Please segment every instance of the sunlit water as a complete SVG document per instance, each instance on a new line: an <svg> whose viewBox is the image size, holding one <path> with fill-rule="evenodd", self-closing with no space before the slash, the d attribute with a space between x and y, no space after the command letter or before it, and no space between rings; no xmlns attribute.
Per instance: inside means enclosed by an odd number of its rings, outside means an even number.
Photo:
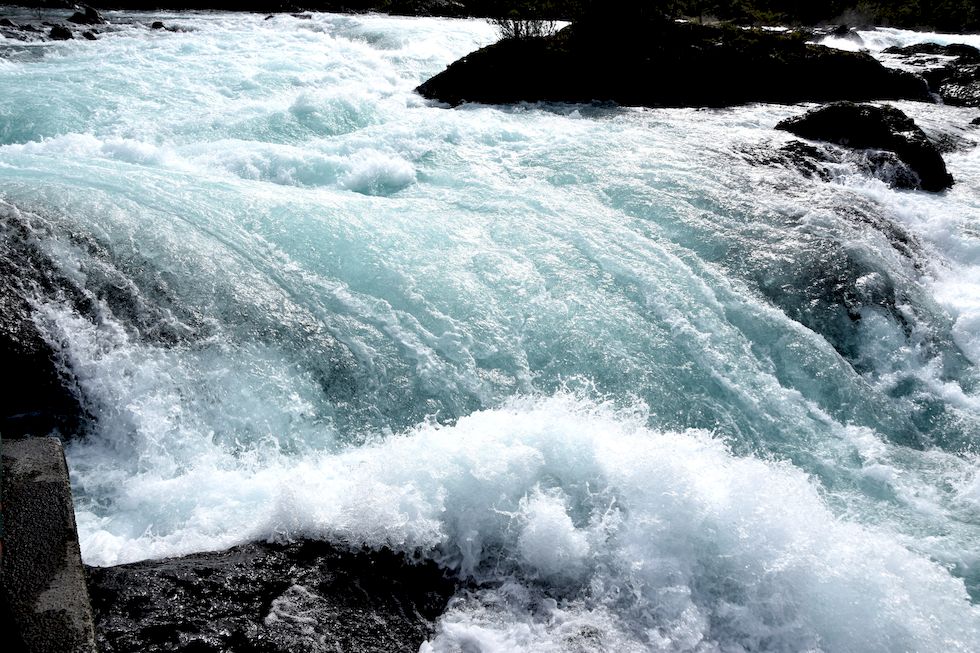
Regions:
<svg viewBox="0 0 980 653"><path fill-rule="evenodd" d="M541 106L439 108L411 93L416 84L495 36L483 22L318 15L311 20L245 15L136 16L142 24L161 18L182 32L152 31L117 13L116 27L96 42L0 44L0 227L31 234L66 282L96 302L84 311L63 292L38 293L36 318L71 369L92 419L83 438L68 445L83 556L98 566L220 548L255 539L324 538L353 546L388 547L439 563L475 584L453 602L424 651L980 651L980 152L970 110L900 103L928 132L960 144L945 157L958 184L945 194L897 191L843 163L830 184L760 161L792 137L771 128L804 107L756 106L717 111ZM874 36L876 49L929 36L887 31Z"/></svg>

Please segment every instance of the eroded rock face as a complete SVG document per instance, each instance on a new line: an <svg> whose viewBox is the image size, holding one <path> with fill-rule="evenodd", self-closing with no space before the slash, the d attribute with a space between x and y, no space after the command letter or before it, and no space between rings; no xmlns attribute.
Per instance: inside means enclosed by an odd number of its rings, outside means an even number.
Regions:
<svg viewBox="0 0 980 653"><path fill-rule="evenodd" d="M952 186L953 179L946 169L945 163L938 149L912 119L894 107L838 102L808 112L803 115L780 122L776 127L807 139L832 143L855 150L875 150L893 153L902 162L918 177L919 187L929 191L940 191Z"/></svg>
<svg viewBox="0 0 980 653"><path fill-rule="evenodd" d="M641 22L636 25L609 27L572 25L547 38L521 40L505 40L468 55L417 88L422 96L454 105L464 102L505 103L528 101L589 102L599 100L634 106L729 106L752 102L784 102L887 99L930 99L926 84L913 74L886 68L866 53L845 52L807 43L804 37L728 27L720 28L685 23Z"/></svg>
<svg viewBox="0 0 980 653"><path fill-rule="evenodd" d="M347 552L324 542L306 541L287 545L253 543L222 552L197 554L173 559L89 569L89 586L94 608L99 649L104 653L168 651L294 653L305 651L416 652L431 633L432 623L443 611L456 586L433 564L411 564L402 556L389 552Z"/></svg>

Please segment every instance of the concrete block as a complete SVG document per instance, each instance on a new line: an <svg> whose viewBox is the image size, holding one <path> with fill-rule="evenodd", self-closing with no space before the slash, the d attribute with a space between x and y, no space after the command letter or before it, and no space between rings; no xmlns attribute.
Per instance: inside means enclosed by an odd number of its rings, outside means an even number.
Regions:
<svg viewBox="0 0 980 653"><path fill-rule="evenodd" d="M34 653L87 653L96 651L92 613L81 560L67 468L61 443L52 437L2 441L2 491L5 533L1 571L4 598L9 615L4 620L14 627L25 650Z"/></svg>

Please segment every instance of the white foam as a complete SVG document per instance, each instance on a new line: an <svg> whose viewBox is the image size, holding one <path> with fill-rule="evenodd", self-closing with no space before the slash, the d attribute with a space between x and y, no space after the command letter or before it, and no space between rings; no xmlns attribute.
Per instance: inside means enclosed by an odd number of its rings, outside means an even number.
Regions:
<svg viewBox="0 0 980 653"><path fill-rule="evenodd" d="M866 49L876 53L889 47L904 47L924 43L936 43L941 45L958 44L965 44L980 48L980 36L968 34L954 34L923 32L893 28L880 27L870 30L860 30L856 32L860 40L848 37L825 37L819 41L823 45L845 50L854 51Z"/></svg>
<svg viewBox="0 0 980 653"><path fill-rule="evenodd" d="M476 643L484 650L557 650L570 631L589 633L624 650L654 647L670 650L757 648L772 650L970 650L980 643L980 612L970 604L960 580L886 536L834 518L805 474L788 465L735 457L706 433L659 433L647 430L641 413L624 414L569 394L545 399L516 399L500 409L475 413L450 426L423 425L406 434L340 454L268 461L253 471L222 469L221 455L206 454L181 473L161 475L155 466L125 480L118 514L166 513L190 499L200 506L169 534L146 532L112 536L83 511L79 521L90 563L120 562L137 553L178 554L221 532L211 543L217 548L232 542L220 524L233 515L253 515L238 538L314 536L419 554L489 585L452 609L442 622L431 650L448 651ZM528 611L528 604L546 601L555 584L566 588L560 601ZM101 469L79 470L82 485Z"/></svg>

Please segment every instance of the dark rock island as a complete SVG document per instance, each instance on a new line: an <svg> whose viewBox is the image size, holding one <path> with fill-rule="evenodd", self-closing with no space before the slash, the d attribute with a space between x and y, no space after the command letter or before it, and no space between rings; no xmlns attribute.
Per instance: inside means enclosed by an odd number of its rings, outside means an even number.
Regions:
<svg viewBox="0 0 980 653"><path fill-rule="evenodd" d="M548 36L528 39L506 39L465 56L416 89L422 96L455 106L467 101L492 104L528 101L577 102L607 101L630 106L673 107L722 107L754 102L795 103L805 101L896 99L930 100L927 84L914 74L884 67L869 54L842 51L808 43L801 34L783 34L731 26L706 26L693 23L645 19L626 27L581 22Z"/></svg>

